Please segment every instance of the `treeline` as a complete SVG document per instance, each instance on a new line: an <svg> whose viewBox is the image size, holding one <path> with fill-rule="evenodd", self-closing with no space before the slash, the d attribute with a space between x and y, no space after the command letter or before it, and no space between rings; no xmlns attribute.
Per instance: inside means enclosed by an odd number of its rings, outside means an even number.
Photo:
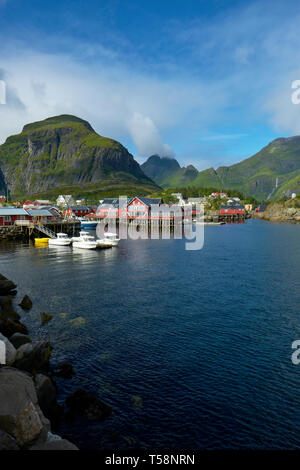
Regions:
<svg viewBox="0 0 300 470"><path fill-rule="evenodd" d="M245 195L241 192L237 190L233 189L223 189L221 190L213 187L205 188L186 187L182 188L174 188L168 189L158 192L151 194L151 197L162 197L166 203L173 202L177 200L171 193L181 193L184 199L195 197L201 197L208 196L212 193L216 192L220 193L221 192L227 193L229 197L238 197L242 201L252 204L257 205L259 204L257 200L254 197Z"/></svg>

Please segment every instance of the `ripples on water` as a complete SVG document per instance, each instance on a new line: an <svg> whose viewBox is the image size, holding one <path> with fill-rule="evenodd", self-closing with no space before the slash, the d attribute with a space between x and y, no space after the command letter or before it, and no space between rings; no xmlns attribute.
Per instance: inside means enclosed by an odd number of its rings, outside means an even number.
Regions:
<svg viewBox="0 0 300 470"><path fill-rule="evenodd" d="M32 311L23 314L23 320L30 328L33 337L49 337L54 345L53 362L72 361L77 375L71 380L58 379L61 401L77 387L86 387L113 407L113 415L103 423L84 424L70 429L66 425L62 431L82 448L128 448L133 447L190 449L215 448L300 448L300 368L291 363L291 342L300 338L299 294L300 290L300 265L299 226L274 224L250 220L246 224L206 227L204 249L199 251L184 251L184 240L157 240L123 241L118 249L94 251L75 250L70 248L36 248L31 245L0 244L1 271L20 285L18 297L28 293L35 303ZM47 326L40 328L40 311L52 313L55 317Z"/></svg>

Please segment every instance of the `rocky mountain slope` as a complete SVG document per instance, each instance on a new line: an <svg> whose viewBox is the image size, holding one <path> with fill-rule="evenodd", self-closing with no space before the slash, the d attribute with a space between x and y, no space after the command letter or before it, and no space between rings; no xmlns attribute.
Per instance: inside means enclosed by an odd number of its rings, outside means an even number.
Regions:
<svg viewBox="0 0 300 470"><path fill-rule="evenodd" d="M300 136L286 138L280 138L273 141L253 156L243 161L228 167L224 166L216 169L212 168L199 172L192 166L193 170L187 179L186 174L189 167L185 168L176 167L173 172L170 164L170 171L168 175L164 174L160 183L164 188L180 186L211 187L222 189L235 189L252 196L259 200L275 200L279 199L283 196L290 196L293 192L300 193ZM142 166L145 172L149 177L147 161ZM152 172L154 181L158 182L155 177L155 169L152 168ZM184 177L180 178L183 171Z"/></svg>
<svg viewBox="0 0 300 470"><path fill-rule="evenodd" d="M6 142L0 146L0 181L1 191L7 185L11 195L18 197L24 195L55 195L68 192L80 196L88 194L97 194L102 191L109 190L132 192L143 194L155 191L159 188L150 178L145 175L131 154L117 141L98 135L93 129L88 122L71 115L64 115L49 118L45 120L25 125L21 133L7 138Z"/></svg>
<svg viewBox="0 0 300 470"><path fill-rule="evenodd" d="M167 188L173 187L188 186L194 181L198 174L198 170L192 165L185 167L180 167L180 166L176 159L165 157L161 157L157 155L152 155L154 156L149 157L147 161L141 165L141 167L145 174L162 187Z"/></svg>

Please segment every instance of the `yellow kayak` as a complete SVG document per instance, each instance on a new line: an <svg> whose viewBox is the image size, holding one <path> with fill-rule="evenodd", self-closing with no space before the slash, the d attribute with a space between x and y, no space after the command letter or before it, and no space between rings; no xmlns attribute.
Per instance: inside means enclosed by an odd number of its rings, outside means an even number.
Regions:
<svg viewBox="0 0 300 470"><path fill-rule="evenodd" d="M42 244L48 244L48 242L50 238L35 238L35 244L39 245Z"/></svg>

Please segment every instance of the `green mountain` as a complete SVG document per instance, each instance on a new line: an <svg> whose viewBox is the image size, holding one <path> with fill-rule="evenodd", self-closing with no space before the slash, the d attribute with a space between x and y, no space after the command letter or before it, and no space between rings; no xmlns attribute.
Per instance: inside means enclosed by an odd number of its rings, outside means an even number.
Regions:
<svg viewBox="0 0 300 470"><path fill-rule="evenodd" d="M188 167L180 167L179 163L175 159L166 157L161 157L157 155L152 155L154 156L149 157L147 161L142 164L141 167L144 173L154 181L161 186L165 188L177 187L182 186L189 186L194 180L198 174L198 170L190 164Z"/></svg>
<svg viewBox="0 0 300 470"><path fill-rule="evenodd" d="M235 189L244 193L252 196L261 201L266 199L277 200L284 196L290 196L292 192L300 193L300 136L286 138L279 138L273 141L253 156L229 167L223 166L216 169L212 168L199 172L195 169L195 177L188 181L180 178L181 170L185 174L187 169L180 168L164 177L160 185L166 188L180 186L184 187L189 186L206 188L211 187L219 189Z"/></svg>
<svg viewBox="0 0 300 470"><path fill-rule="evenodd" d="M21 133L7 138L6 142L0 146L0 190L7 186L12 197L47 195L49 197L62 193L68 193L80 197L96 197L104 192L117 195L122 193L130 195L136 193L143 195L156 191L158 187L150 178L145 175L131 154L117 141L98 135L93 129L88 122L71 115L64 115L49 118L45 120L25 125Z"/></svg>

